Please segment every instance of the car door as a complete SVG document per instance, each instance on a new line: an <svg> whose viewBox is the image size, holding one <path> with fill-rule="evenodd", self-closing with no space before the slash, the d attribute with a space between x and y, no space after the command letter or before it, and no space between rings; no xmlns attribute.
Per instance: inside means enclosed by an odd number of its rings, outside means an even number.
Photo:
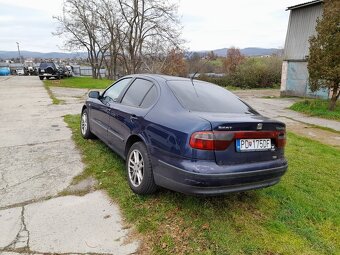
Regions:
<svg viewBox="0 0 340 255"><path fill-rule="evenodd" d="M156 86L152 81L140 78L136 78L131 84L123 96L120 103L114 104L112 111L110 115L110 122L108 130L108 134L109 142L118 152L120 154L124 157L125 148L125 144L128 137L133 133L138 133L143 127L143 121L145 116L156 99L157 95L157 90Z"/></svg>
<svg viewBox="0 0 340 255"><path fill-rule="evenodd" d="M110 118L109 117L112 107L119 98L122 93L127 87L131 80L131 78L125 78L118 81L108 88L99 99L91 103L90 117L91 123L90 122L92 132L105 142L107 143L107 135Z"/></svg>

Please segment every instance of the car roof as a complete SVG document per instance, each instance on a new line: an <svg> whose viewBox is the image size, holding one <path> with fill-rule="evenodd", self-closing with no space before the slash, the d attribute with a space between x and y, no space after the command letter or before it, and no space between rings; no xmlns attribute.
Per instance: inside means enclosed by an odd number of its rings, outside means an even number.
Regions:
<svg viewBox="0 0 340 255"><path fill-rule="evenodd" d="M142 77L148 78L152 78L158 81L163 81L161 82L168 81L175 81L173 80L180 81L187 81L191 80L189 78L185 78L181 77L173 76L158 74L133 74L131 75L126 75L132 77L137 77L144 78Z"/></svg>

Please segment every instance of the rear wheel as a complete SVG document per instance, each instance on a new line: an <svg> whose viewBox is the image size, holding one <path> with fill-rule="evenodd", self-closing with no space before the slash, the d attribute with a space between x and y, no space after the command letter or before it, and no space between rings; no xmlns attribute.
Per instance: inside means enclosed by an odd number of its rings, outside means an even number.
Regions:
<svg viewBox="0 0 340 255"><path fill-rule="evenodd" d="M39 76L39 79L42 80L45 78L43 76Z"/></svg>
<svg viewBox="0 0 340 255"><path fill-rule="evenodd" d="M134 193L142 195L150 194L154 193L157 189L157 185L155 184L153 174L151 162L146 146L141 142L135 142L131 147L128 153L126 162L126 166L128 181L130 187Z"/></svg>
<svg viewBox="0 0 340 255"><path fill-rule="evenodd" d="M89 122L88 113L87 109L84 109L82 112L81 116L80 129L82 137L86 139L94 138L94 135L91 133L90 128Z"/></svg>

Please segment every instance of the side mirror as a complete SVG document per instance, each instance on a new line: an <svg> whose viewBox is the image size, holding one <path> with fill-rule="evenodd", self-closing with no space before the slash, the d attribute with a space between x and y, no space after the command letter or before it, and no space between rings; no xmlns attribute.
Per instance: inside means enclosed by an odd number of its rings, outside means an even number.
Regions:
<svg viewBox="0 0 340 255"><path fill-rule="evenodd" d="M88 95L89 95L89 99L90 98L98 99L100 96L100 95L99 91L90 91Z"/></svg>

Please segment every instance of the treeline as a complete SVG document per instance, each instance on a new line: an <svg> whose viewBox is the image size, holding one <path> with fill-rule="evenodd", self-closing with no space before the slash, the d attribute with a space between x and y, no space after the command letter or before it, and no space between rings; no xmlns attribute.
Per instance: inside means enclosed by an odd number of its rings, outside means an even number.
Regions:
<svg viewBox="0 0 340 255"><path fill-rule="evenodd" d="M159 72L166 67L167 63L166 61L168 53L172 51L176 51L180 52L179 47L182 42L180 38L181 29L177 12L177 5L163 0L65 0L63 4L63 16L53 17L59 22L59 26L56 35L63 36L65 40L65 47L69 50L86 50L88 54L88 61L92 68L93 78L100 78L100 68L105 66L111 79L116 78L118 73L121 75L140 72L141 68L150 72Z"/></svg>
<svg viewBox="0 0 340 255"><path fill-rule="evenodd" d="M88 54L88 64L92 67L92 78L101 78L100 69L106 67L108 79L116 79L121 75L148 72L187 77L191 73L207 73L211 72L224 74L223 78L210 78L201 74L201 79L213 82L222 86L230 85L245 88L274 86L280 82L281 70L281 60L279 56L273 56L266 58L247 58L241 54L239 49L229 47L226 58L218 58L212 52L203 57L197 54L186 57L182 49L181 27L178 15L178 6L166 0L63 0L63 15L53 18L58 21L59 25L55 34L65 38L65 48L71 51L78 50L86 50Z"/></svg>

